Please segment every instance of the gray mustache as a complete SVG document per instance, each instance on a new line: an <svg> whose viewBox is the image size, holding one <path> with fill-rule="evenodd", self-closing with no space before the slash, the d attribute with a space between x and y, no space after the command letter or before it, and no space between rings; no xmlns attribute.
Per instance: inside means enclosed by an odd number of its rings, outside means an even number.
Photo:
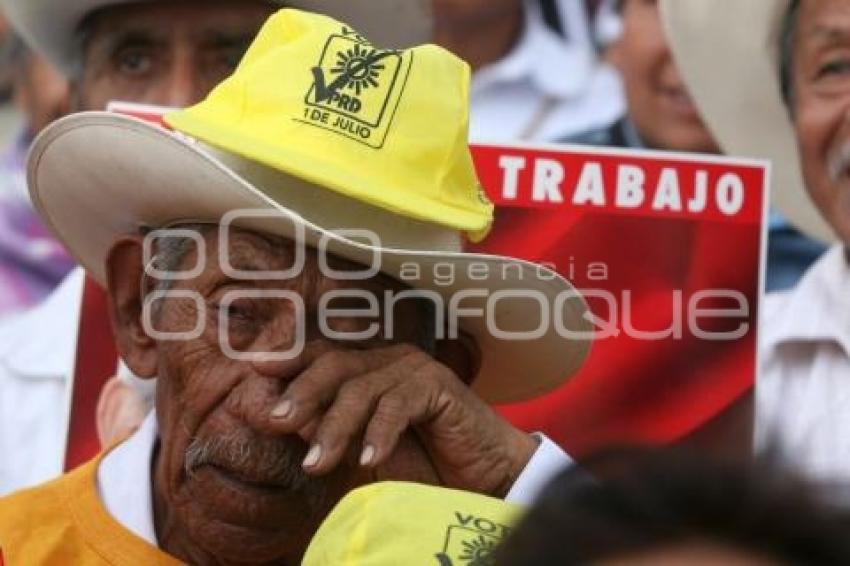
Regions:
<svg viewBox="0 0 850 566"><path fill-rule="evenodd" d="M295 491L318 488L314 479L306 474L301 465L307 448L292 441L284 439L258 438L247 439L242 435L229 434L210 438L193 438L185 452L184 467L187 478L192 478L199 467L206 465L215 465L238 473L248 479L259 482L270 483Z"/></svg>

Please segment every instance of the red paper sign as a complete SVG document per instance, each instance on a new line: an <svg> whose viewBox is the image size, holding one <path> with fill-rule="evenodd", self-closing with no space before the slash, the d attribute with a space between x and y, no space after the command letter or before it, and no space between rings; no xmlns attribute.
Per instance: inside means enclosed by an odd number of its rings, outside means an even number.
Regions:
<svg viewBox="0 0 850 566"><path fill-rule="evenodd" d="M504 415L525 429L543 431L576 455L616 443L670 443L692 433L750 391L756 375L756 322L760 295L768 174L768 164L756 161L639 151L557 146L481 146L472 148L480 178L497 211L493 232L474 251L502 254L544 263L556 269L584 292L594 316L597 338L584 368L562 388L538 400L503 408Z"/></svg>
<svg viewBox="0 0 850 566"><path fill-rule="evenodd" d="M101 448L97 430L96 416L98 400L102 389L108 379L115 375L118 362L118 357L113 334L109 320L108 298L104 289L95 281L87 276L84 284L73 383L71 389L71 400L68 424L68 439L65 452L64 469L69 472L97 455Z"/></svg>

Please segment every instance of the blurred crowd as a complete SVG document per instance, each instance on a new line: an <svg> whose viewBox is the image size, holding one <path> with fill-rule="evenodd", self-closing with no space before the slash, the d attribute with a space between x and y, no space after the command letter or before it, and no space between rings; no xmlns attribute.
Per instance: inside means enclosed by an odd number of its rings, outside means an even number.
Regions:
<svg viewBox="0 0 850 566"><path fill-rule="evenodd" d="M0 495L58 476L64 392L75 340L83 270L44 224L28 196L26 158L31 143L47 125L72 112L103 109L114 101L183 108L203 100L213 87L232 74L262 23L274 10L265 2L220 2L200 12L195 0L164 10L160 2L116 3L84 16L79 54L45 52L39 38L27 37L0 16L0 416ZM573 144L706 154L737 153L723 136L692 89L694 72L678 67L688 56L676 53L656 0L432 0L432 40L468 62L472 69L470 135L471 142L528 142ZM715 563L738 564L833 563L850 560L850 550L838 534L847 518L808 494L800 483L773 485L768 470L697 469L679 459L645 458L618 465L616 474L603 462L594 481L562 476L542 495L541 503L513 533L498 560L505 564L545 563L545 556L561 556L557 563L640 564ZM843 373L850 368L849 305L816 306L797 295L828 297L845 292L848 255L791 218L794 212L774 205L770 213L766 271L768 342L760 354L766 383L756 408L773 427L759 432L761 448L776 442L785 453L800 450L801 461L787 466L816 480L850 479L850 397ZM136 430L153 402L152 391L125 369L106 386L98 405L98 433L106 446ZM814 129L845 128L837 122L819 126L812 105L838 95L850 65L846 56L837 56L811 73L836 73L832 83L811 87L791 76L790 113ZM827 222L841 234L847 205L817 192L815 200ZM822 181L813 159L802 168L811 190ZM804 2L791 2L791 18L824 18L799 7ZM22 397L44 399L38 406L12 410ZM801 151L817 152L817 142L802 138ZM743 513L753 515L731 526L723 521ZM688 482L688 474L706 473L707 482ZM565 539L584 541L582 546L552 545ZM847 167L829 162L835 178Z"/></svg>

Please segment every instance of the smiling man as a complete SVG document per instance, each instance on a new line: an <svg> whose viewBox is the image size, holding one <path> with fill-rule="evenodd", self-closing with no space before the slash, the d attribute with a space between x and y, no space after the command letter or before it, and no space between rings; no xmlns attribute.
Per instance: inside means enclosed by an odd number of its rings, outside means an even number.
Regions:
<svg viewBox="0 0 850 566"><path fill-rule="evenodd" d="M654 0L620 0L614 3L622 23L622 32L608 49L608 58L621 73L628 106L628 116L613 126L608 134L612 138L606 145L613 144L666 150L705 153L718 153L718 147L699 115L673 57L662 26L657 4Z"/></svg>
<svg viewBox="0 0 850 566"><path fill-rule="evenodd" d="M757 384L757 441L763 450L778 444L793 464L821 479L844 481L850 476L850 392L846 376L850 370L850 267L848 251L850 244L850 121L850 4L842 0L750 0L737 4L735 10L719 10L711 0L663 1L675 48L686 77L708 123L729 153L772 158L774 202L797 227L814 237L839 242L812 266L797 286L787 293L769 296L765 302L761 333L761 372Z"/></svg>
<svg viewBox="0 0 850 566"><path fill-rule="evenodd" d="M537 266L507 258L461 253L462 235L480 239L492 225L492 206L481 193L467 145L469 67L439 47L425 46L403 51L380 50L347 26L325 17L284 9L269 20L235 73L198 106L166 117L176 134L126 117L97 113L74 115L53 125L36 142L29 161L32 196L43 216L91 274L107 285L120 354L137 376L158 379L155 410L134 436L84 467L52 483L0 500L0 542L10 563L126 564L187 562L197 564L297 564L322 519L341 497L356 486L385 479L430 483L526 502L568 458L545 438L525 434L509 425L486 404L528 399L557 387L579 367L587 354L585 304L566 280ZM448 285L405 274L412 264L428 275L438 265L452 265L457 275ZM358 125L356 132L336 124L340 117Z"/></svg>

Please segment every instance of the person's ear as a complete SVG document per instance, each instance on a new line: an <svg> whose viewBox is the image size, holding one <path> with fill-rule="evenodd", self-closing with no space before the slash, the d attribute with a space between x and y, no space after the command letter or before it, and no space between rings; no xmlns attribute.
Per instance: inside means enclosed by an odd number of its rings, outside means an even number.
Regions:
<svg viewBox="0 0 850 566"><path fill-rule="evenodd" d="M99 440L102 448L110 447L117 442L125 439L137 430L145 418L147 409L145 402L141 395L129 385L125 384L117 377L112 377L103 387L99 395L96 412L96 426Z"/></svg>
<svg viewBox="0 0 850 566"><path fill-rule="evenodd" d="M470 335L461 331L457 339L452 340L448 339L438 340L436 346L435 359L447 366L467 385L471 385L481 368L481 352L476 340Z"/></svg>
<svg viewBox="0 0 850 566"><path fill-rule="evenodd" d="M143 321L143 298L146 294L143 260L143 240L141 236L125 236L116 241L108 252L106 263L107 286L110 303L110 314L119 353L133 373L142 378L155 378L157 373L156 341L147 334Z"/></svg>

